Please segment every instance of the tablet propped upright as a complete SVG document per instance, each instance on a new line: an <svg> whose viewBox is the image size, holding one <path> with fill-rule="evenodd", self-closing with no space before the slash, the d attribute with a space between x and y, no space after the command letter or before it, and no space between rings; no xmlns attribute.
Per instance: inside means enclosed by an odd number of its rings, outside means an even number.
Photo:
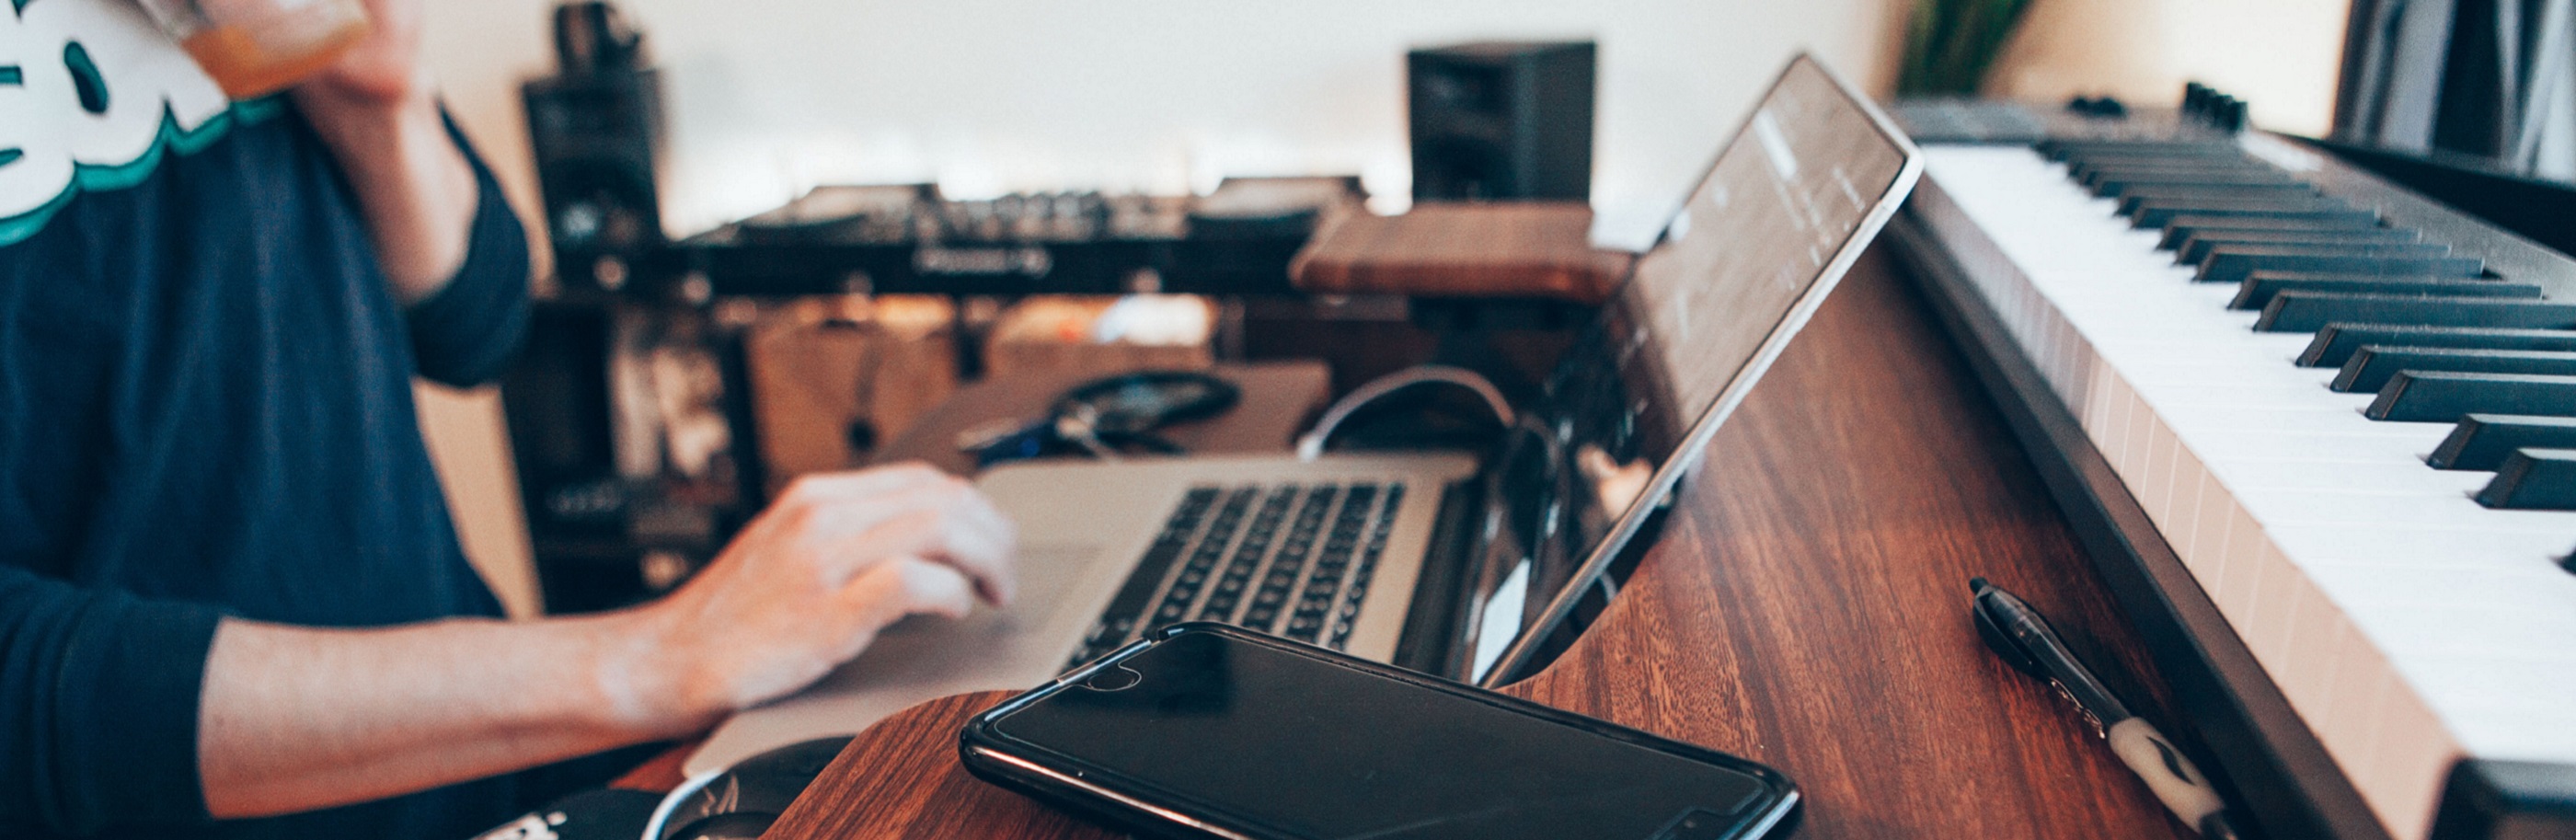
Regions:
<svg viewBox="0 0 2576 840"><path fill-rule="evenodd" d="M1546 467L1528 472L1555 479L1512 484L1515 464L1497 465L1511 503L1497 542L1489 547L1473 607L1478 616L1470 680L1491 687L1527 676L1561 625L1687 471L1698 466L1707 444L1909 195L1924 167L1920 151L1874 103L1808 55L1795 56L1748 115L1607 305L1591 340L1576 342L1546 386L1544 402L1525 412L1521 439Z"/></svg>

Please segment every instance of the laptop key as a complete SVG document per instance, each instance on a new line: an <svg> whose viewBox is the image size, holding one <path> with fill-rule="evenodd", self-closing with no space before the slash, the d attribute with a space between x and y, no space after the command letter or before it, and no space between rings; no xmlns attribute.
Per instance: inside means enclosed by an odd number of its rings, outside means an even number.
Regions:
<svg viewBox="0 0 2576 840"><path fill-rule="evenodd" d="M1394 483L1386 488L1384 501L1370 524L1366 546L1352 564L1347 585L1342 593L1341 606L1334 614L1330 631L1324 643L1336 651L1346 648L1367 593L1374 569L1386 546L1396 513L1400 508L1406 486Z"/></svg>
<svg viewBox="0 0 2576 840"><path fill-rule="evenodd" d="M1226 621L1231 619L1244 591L1249 588L1253 575L1267 557L1277 531L1301 489L1298 485L1284 485L1271 490L1263 499L1244 535L1217 580L1214 593L1200 609L1196 617L1202 620Z"/></svg>

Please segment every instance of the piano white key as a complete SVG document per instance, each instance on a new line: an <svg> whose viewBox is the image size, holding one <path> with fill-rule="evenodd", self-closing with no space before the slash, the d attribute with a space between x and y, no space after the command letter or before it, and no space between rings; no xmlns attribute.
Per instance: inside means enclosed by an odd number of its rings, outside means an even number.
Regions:
<svg viewBox="0 0 2576 840"><path fill-rule="evenodd" d="M2275 666L2272 660L2264 660L2284 694L2298 708L2323 708L2327 703L2332 667L2348 634L2354 633L2345 612L2310 584L2294 587L2290 605L2294 612L2282 664Z"/></svg>
<svg viewBox="0 0 2576 840"><path fill-rule="evenodd" d="M2406 531L2426 528L2460 530L2482 528L2503 531L2529 531L2565 537L2576 518L2576 512L2486 509L2464 495L2386 495L2374 493L2326 493L2263 490L2236 492L2237 501L2255 512L2258 521L2268 525L2341 525L2391 531Z"/></svg>
<svg viewBox="0 0 2576 840"><path fill-rule="evenodd" d="M2204 580L2216 580L2224 565L2234 559L2240 562L2253 562L2260 545L2261 531L2248 514L2244 513L2217 481L2215 475L2204 470L2194 483L2197 508L2192 517L2193 530L2186 542L2177 543L2177 553L2182 555L2185 564Z"/></svg>
<svg viewBox="0 0 2576 840"><path fill-rule="evenodd" d="M2545 567L2575 547L2576 543L2546 531L2456 530L2426 529L2395 533L2322 525L2282 526L2271 530L2272 538L2308 567L2451 568L2470 566Z"/></svg>
<svg viewBox="0 0 2576 840"><path fill-rule="evenodd" d="M2225 468L2229 485L2250 491L2281 491L2319 493L2397 494L2402 491L2391 489L2416 481L2428 472L2454 495L2464 496L2486 485L2493 473L2427 470L2423 462L2410 459L2400 463L2294 460L2250 460L2231 460Z"/></svg>
<svg viewBox="0 0 2576 840"><path fill-rule="evenodd" d="M2325 465L2404 465L2436 474L2422 479L2427 482L2448 481L2455 473L2445 474L2425 466L2420 454L2431 451L2445 430L2428 427L2433 424L2406 424L2411 427L2380 434L2342 430L2322 433L2287 423L2278 428L2255 431L2235 430L2203 434L2197 444L2197 451L2220 464L2221 471L2233 477L2236 464L2289 462Z"/></svg>
<svg viewBox="0 0 2576 840"><path fill-rule="evenodd" d="M2253 614L2262 606L2257 596L2260 573L2263 565L2284 562L2282 554L2260 529L2258 518L2255 528L2249 531L2235 526L2242 523L2231 523L2229 552L2212 595L2215 601L2242 635L2251 631Z"/></svg>

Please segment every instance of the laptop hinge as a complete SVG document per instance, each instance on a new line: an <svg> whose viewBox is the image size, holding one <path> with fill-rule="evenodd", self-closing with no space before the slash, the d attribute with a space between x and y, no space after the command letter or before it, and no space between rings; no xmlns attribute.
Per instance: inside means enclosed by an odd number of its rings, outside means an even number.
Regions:
<svg viewBox="0 0 2576 840"><path fill-rule="evenodd" d="M1467 581L1474 568L1469 559L1475 545L1475 500L1480 496L1473 478L1447 484L1442 490L1437 515L1404 626L1391 661L1396 666L1453 680L1463 679L1465 646L1461 644L1468 591Z"/></svg>

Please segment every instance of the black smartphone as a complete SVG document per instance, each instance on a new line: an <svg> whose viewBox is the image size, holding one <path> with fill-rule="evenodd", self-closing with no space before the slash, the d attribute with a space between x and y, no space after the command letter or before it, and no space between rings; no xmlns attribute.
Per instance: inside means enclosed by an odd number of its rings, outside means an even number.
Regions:
<svg viewBox="0 0 2576 840"><path fill-rule="evenodd" d="M961 760L978 777L1145 837L1244 840L1708 840L1761 837L1788 827L1800 800L1793 783L1773 769L1740 758L1479 689L1217 624L1193 623L1169 627L977 716L961 733Z"/></svg>

